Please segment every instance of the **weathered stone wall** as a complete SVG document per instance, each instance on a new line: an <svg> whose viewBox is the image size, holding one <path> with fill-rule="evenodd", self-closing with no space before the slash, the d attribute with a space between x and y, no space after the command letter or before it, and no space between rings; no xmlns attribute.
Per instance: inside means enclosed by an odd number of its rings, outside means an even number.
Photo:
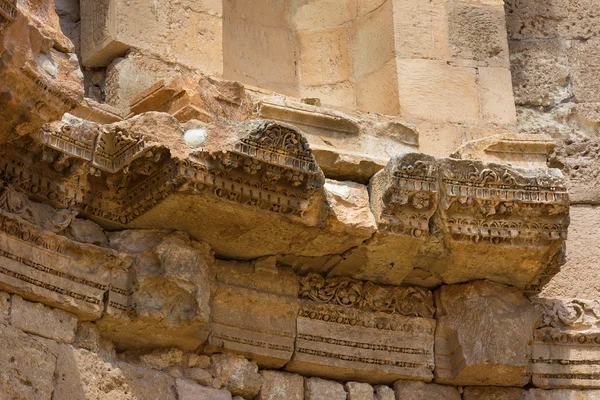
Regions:
<svg viewBox="0 0 600 400"><path fill-rule="evenodd" d="M517 109L519 132L551 135L557 142L557 147L550 161L550 165L562 169L569 183L569 189L572 205L572 229L567 251L567 263L542 294L549 297L597 299L600 293L595 277L600 276L600 247L595 239L600 212L596 206L600 199L597 187L600 168L598 153L600 126L600 99L595 76L600 62L600 40L599 19L596 2L579 0L564 1L560 0L539 1L507 0L505 5L514 93Z"/></svg>

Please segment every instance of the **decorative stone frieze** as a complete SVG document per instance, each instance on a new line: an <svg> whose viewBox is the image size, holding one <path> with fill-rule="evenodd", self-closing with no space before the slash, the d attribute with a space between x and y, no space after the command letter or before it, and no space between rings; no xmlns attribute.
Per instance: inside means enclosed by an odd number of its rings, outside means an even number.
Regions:
<svg viewBox="0 0 600 400"><path fill-rule="evenodd" d="M538 299L536 305L542 313L542 323L535 332L532 353L532 364L533 382L536 386L549 389L554 388L600 388L600 331L600 300L552 300Z"/></svg>
<svg viewBox="0 0 600 400"><path fill-rule="evenodd" d="M387 288L345 278L324 279L317 275L310 275L300 279L299 297L304 298L297 321L297 334L294 357L286 367L288 371L305 374L310 373L329 378L345 380L355 379L372 383L390 383L397 379L431 380L433 364L433 335L435 328L431 293L421 288Z"/></svg>

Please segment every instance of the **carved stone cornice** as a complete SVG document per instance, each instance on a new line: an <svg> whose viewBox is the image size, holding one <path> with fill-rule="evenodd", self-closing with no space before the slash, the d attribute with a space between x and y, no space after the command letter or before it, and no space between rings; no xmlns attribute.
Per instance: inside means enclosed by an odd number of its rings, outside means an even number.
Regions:
<svg viewBox="0 0 600 400"><path fill-rule="evenodd" d="M600 334L600 300L588 300L576 299L568 301L538 299L534 303L542 314L542 320L540 328L554 328L562 330L573 330L577 331L586 330L596 330Z"/></svg>
<svg viewBox="0 0 600 400"><path fill-rule="evenodd" d="M324 184L324 177L313 157L309 145L303 136L291 126L267 121L246 123L247 128L229 148L213 152L201 149L185 159L172 157L167 149L158 144L148 144L143 133L119 124L101 126L73 117L67 117L62 122L54 124L35 135L35 143L24 139L20 149L14 146L0 150L4 158L0 170L8 180L26 179L17 186L25 192L60 206L68 205L79 209L86 215L126 225L154 207L171 194L178 192L213 195L221 199L281 214L307 219L314 218L307 215L311 205L312 197Z"/></svg>

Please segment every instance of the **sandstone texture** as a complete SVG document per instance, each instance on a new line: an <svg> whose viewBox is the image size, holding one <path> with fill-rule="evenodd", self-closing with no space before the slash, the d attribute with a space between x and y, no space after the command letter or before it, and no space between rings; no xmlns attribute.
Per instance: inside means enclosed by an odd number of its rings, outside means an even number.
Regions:
<svg viewBox="0 0 600 400"><path fill-rule="evenodd" d="M176 0L0 0L0 400L488 400L583 400L600 399L599 194L598 190L600 114L600 17L594 0Z"/></svg>

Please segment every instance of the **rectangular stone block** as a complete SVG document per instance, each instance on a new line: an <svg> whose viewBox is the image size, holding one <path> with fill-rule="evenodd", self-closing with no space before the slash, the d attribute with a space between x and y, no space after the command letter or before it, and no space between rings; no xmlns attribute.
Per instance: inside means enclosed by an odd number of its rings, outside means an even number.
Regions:
<svg viewBox="0 0 600 400"><path fill-rule="evenodd" d="M512 81L511 72L508 68L502 67L482 67L478 69L478 81L480 97L481 113L481 118L486 122L500 124L517 124L515 103L512 88Z"/></svg>
<svg viewBox="0 0 600 400"><path fill-rule="evenodd" d="M477 83L476 72L474 68L452 66L443 61L429 60L406 60L398 59L398 88L400 96L400 105L401 115L408 119L426 120L441 122L453 122L464 123L477 122L479 118L479 96Z"/></svg>
<svg viewBox="0 0 600 400"><path fill-rule="evenodd" d="M7 225L11 220L2 214L4 232L0 233L0 286L6 290L17 293L31 300L38 301L73 312L85 319L99 318L104 308L103 297L109 287L110 273L103 266L107 259L100 263L101 258L75 261L63 253L64 246L72 243L68 239L47 233L45 237L39 236L42 230L25 222L21 222L19 231L13 230ZM84 246L90 249L94 246Z"/></svg>
<svg viewBox="0 0 600 400"><path fill-rule="evenodd" d="M497 5L467 4L462 1L448 1L447 6L449 25L449 38L452 57L459 60L468 60L478 66L509 67L509 57L504 8L502 4Z"/></svg>
<svg viewBox="0 0 600 400"><path fill-rule="evenodd" d="M77 319L75 315L60 309L53 309L41 303L34 303L26 301L17 295L13 295L10 319L12 325L26 332L65 343L72 343L75 339L75 333L77 325Z"/></svg>
<svg viewBox="0 0 600 400"><path fill-rule="evenodd" d="M300 59L300 82L302 86L311 86L331 84L337 83L351 79L350 73L351 63L348 48L348 33L346 27L331 28L319 30L299 31L297 34L299 43Z"/></svg>
<svg viewBox="0 0 600 400"><path fill-rule="evenodd" d="M600 308L600 302L591 300L549 300L541 299L536 301L536 305L542 313L542 322L540 327L535 333L534 342L532 346L532 367L533 383L538 387L547 389L564 388L600 388L600 316L598 312Z"/></svg>
<svg viewBox="0 0 600 400"><path fill-rule="evenodd" d="M212 318L211 333L208 340L208 347L209 351L225 350L243 355L254 360L263 368L280 368L291 359L294 347L294 340L296 336L296 318L300 306L297 299L253 290L240 287L236 287L220 284L212 302Z"/></svg>
<svg viewBox="0 0 600 400"><path fill-rule="evenodd" d="M405 59L429 59L434 58L436 41L434 34L435 24L442 21L435 20L434 13L435 3L421 0L392 0L393 8L394 31L395 37L395 50L398 57Z"/></svg>
<svg viewBox="0 0 600 400"><path fill-rule="evenodd" d="M390 60L380 68L367 75L357 78L356 85L356 105L359 110L374 112L386 115L398 115L401 111L401 106L399 103L399 91L398 87L395 83L391 84L389 82L396 82L397 70L396 64L393 59Z"/></svg>
<svg viewBox="0 0 600 400"><path fill-rule="evenodd" d="M358 380L373 383L390 383L398 379L412 379L428 381L432 379L433 353L433 335L435 328L435 321L431 319L357 310L335 305L321 305L306 300L303 305L297 320L297 336L295 352L292 361L286 366L286 370L306 375L313 375L342 380Z"/></svg>
<svg viewBox="0 0 600 400"><path fill-rule="evenodd" d="M198 68L209 74L220 74L222 70L222 51L221 18L214 10L197 7L197 2L185 0L176 4L168 2L151 2L143 0L82 0L81 5L81 48L83 64L89 67L98 67L107 66L116 58L122 56L132 47L147 53L159 56L167 61L174 61L190 67Z"/></svg>

